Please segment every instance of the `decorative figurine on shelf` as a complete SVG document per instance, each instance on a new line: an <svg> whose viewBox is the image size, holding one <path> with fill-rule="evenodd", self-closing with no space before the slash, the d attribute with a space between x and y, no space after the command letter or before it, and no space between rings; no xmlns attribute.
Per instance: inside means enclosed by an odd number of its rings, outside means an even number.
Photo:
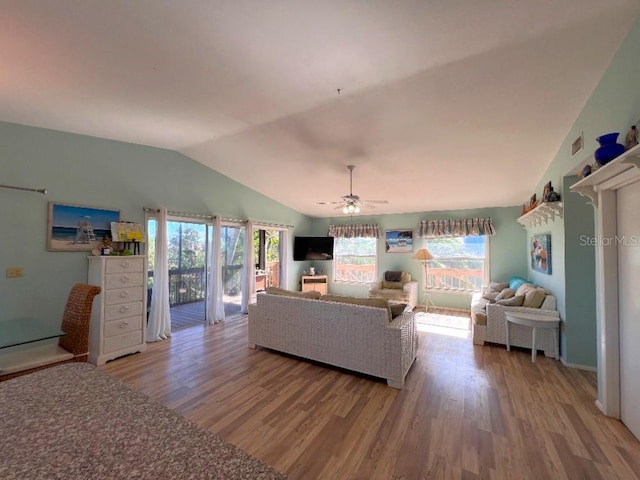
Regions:
<svg viewBox="0 0 640 480"><path fill-rule="evenodd" d="M544 186L543 195L543 202L556 202L560 200L560 195L556 192L554 190L552 186L551 181L550 181Z"/></svg>
<svg viewBox="0 0 640 480"><path fill-rule="evenodd" d="M633 147L637 145L638 145L638 139L636 127L634 124L630 129L626 136L625 143L625 149L628 150Z"/></svg>

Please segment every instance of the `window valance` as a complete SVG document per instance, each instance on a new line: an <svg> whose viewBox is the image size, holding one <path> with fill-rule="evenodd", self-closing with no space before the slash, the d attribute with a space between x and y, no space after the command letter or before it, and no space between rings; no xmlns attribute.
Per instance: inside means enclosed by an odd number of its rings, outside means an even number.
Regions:
<svg viewBox="0 0 640 480"><path fill-rule="evenodd" d="M329 230L327 235L331 237L348 238L366 237L367 238L381 238L381 232L378 224L350 224L348 225L330 225Z"/></svg>
<svg viewBox="0 0 640 480"><path fill-rule="evenodd" d="M489 218L446 219L434 220L426 220L420 221L419 228L419 237L425 238L442 237L471 236L495 235L496 231L490 216Z"/></svg>

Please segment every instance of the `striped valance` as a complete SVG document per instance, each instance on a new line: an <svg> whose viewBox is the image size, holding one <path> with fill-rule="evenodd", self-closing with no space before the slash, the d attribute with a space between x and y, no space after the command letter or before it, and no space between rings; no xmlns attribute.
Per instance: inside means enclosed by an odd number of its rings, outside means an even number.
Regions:
<svg viewBox="0 0 640 480"><path fill-rule="evenodd" d="M419 237L425 238L442 237L475 236L493 235L497 233L490 217L488 218L447 219L435 220L426 220L420 221L419 228Z"/></svg>
<svg viewBox="0 0 640 480"><path fill-rule="evenodd" d="M330 225L328 234L327 235L331 237L348 238L366 237L369 238L380 238L382 235L378 224L350 224L348 225Z"/></svg>

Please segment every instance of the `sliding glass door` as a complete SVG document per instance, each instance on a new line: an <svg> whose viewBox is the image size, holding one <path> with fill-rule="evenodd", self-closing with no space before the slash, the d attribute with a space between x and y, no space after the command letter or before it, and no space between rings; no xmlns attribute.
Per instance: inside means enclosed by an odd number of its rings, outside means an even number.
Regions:
<svg viewBox="0 0 640 480"><path fill-rule="evenodd" d="M256 227L253 231L253 240L255 267L255 286L256 292L265 291L268 286L276 286L281 287L281 256L280 243L282 234L280 230L274 229Z"/></svg>
<svg viewBox="0 0 640 480"><path fill-rule="evenodd" d="M167 247L169 275L169 300L171 315L171 331L206 323L207 261L208 244L211 240L211 228L205 224L182 220L172 219L167 222ZM154 280L155 246L155 237L157 222L155 218L148 218L147 228L149 240L148 251L148 306L151 299L151 290Z"/></svg>

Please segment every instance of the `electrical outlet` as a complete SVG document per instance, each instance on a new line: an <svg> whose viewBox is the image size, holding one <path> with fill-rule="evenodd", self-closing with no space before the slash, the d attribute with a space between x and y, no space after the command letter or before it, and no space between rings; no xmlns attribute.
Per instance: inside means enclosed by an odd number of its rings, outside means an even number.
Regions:
<svg viewBox="0 0 640 480"><path fill-rule="evenodd" d="M23 277L24 273L23 268L21 267L10 267L6 269L6 278L18 278Z"/></svg>

